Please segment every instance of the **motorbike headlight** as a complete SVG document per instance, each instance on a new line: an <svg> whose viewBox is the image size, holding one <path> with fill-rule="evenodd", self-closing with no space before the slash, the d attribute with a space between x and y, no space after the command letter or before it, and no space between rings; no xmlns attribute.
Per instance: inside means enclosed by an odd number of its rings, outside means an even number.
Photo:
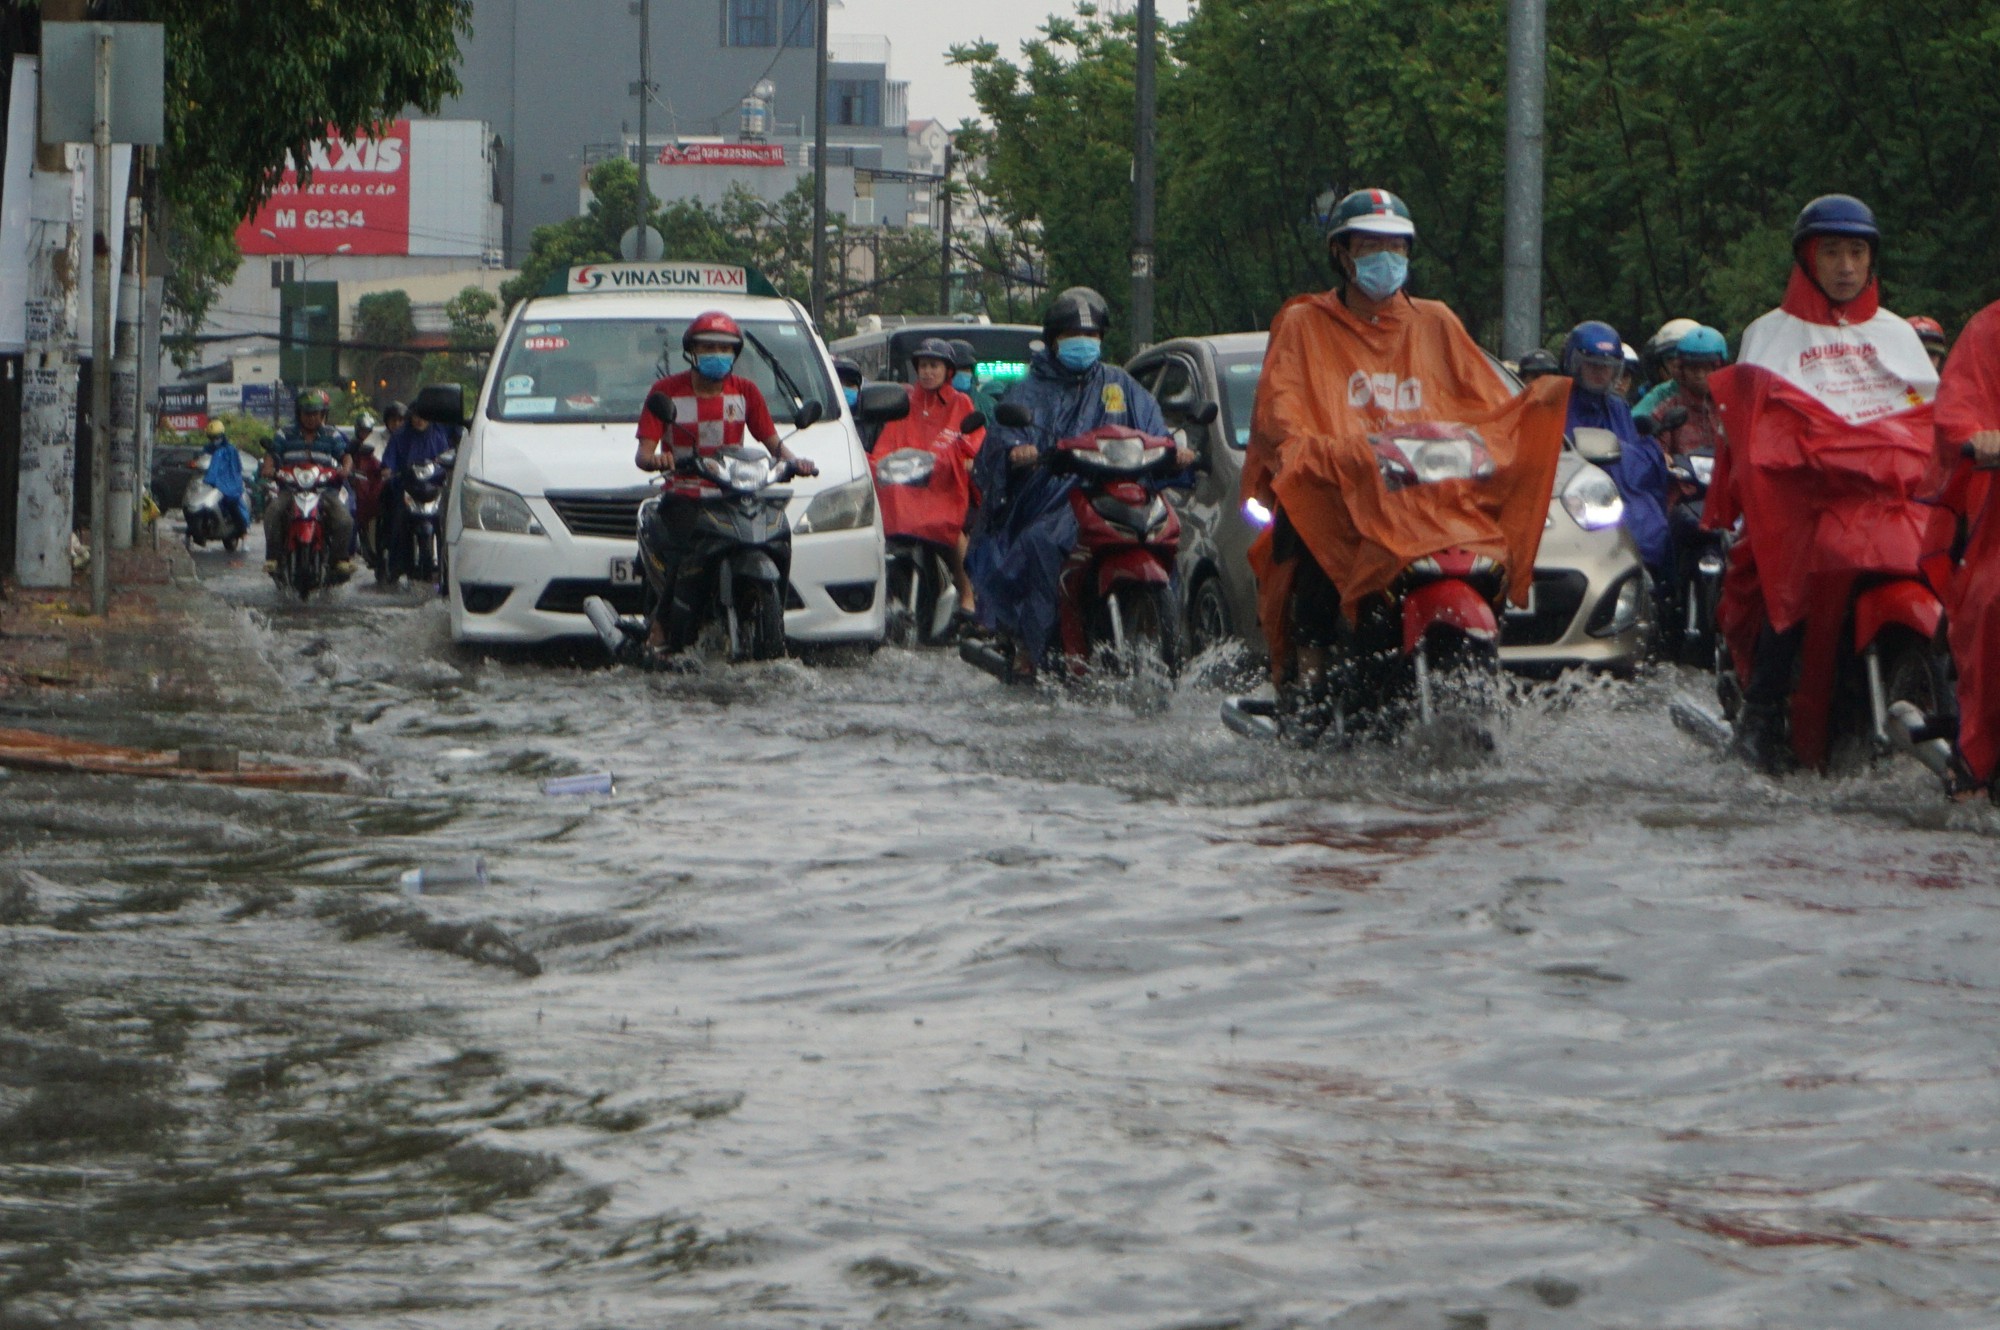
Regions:
<svg viewBox="0 0 2000 1330"><path fill-rule="evenodd" d="M725 462L725 480L730 487L742 491L754 491L761 488L768 482L772 467L768 461L733 458Z"/></svg>
<svg viewBox="0 0 2000 1330"><path fill-rule="evenodd" d="M529 508L524 498L512 491L469 478L464 480L461 500L463 523L466 528L493 533L536 536L546 536L546 531Z"/></svg>
<svg viewBox="0 0 2000 1330"><path fill-rule="evenodd" d="M1583 529L1595 531L1615 526L1623 519L1624 503L1615 483L1607 473L1593 464L1581 467L1564 488L1561 495L1561 502L1572 519Z"/></svg>
<svg viewBox="0 0 2000 1330"><path fill-rule="evenodd" d="M1254 496L1243 500L1242 511L1245 518L1252 526L1262 528L1270 526L1273 520L1272 512Z"/></svg>
<svg viewBox="0 0 2000 1330"><path fill-rule="evenodd" d="M876 511L875 489L872 477L864 476L859 479L826 489L812 499L794 529L799 534L854 529L872 525Z"/></svg>
<svg viewBox="0 0 2000 1330"><path fill-rule="evenodd" d="M1712 455L1690 454L1685 459L1691 472L1698 483L1705 487L1711 485L1716 461Z"/></svg>
<svg viewBox="0 0 2000 1330"><path fill-rule="evenodd" d="M896 450L876 464L875 473L878 481L883 484L902 486L920 485L926 483L934 473L935 461L933 454L920 449L909 448Z"/></svg>

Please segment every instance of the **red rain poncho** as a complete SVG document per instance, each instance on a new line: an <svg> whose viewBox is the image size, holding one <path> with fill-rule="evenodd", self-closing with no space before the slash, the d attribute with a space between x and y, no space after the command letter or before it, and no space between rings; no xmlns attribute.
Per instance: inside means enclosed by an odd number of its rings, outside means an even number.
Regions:
<svg viewBox="0 0 2000 1330"><path fill-rule="evenodd" d="M1980 779L1991 781L2000 762L2000 505L1992 470L1974 470L1958 453L1974 433L2000 429L2000 302L1984 308L1964 329L1952 351L1935 404L1938 460L1951 476L1941 501L1948 514L1938 527L1934 548L1948 551L1961 519L1965 523L1966 543L1944 589L1950 645L1958 673L1959 747L1967 766Z"/></svg>
<svg viewBox="0 0 2000 1330"><path fill-rule="evenodd" d="M1374 320L1354 313L1332 292L1289 300L1274 321L1258 389L1241 495L1282 507L1287 520L1333 581L1350 616L1364 597L1385 590L1414 559L1457 546L1492 557L1507 568L1511 600L1525 604L1560 455L1570 380L1550 375L1514 398L1453 313L1439 301L1395 299ZM1485 482L1449 481L1387 492L1381 480L1369 436L1416 421L1464 424L1477 428L1496 463L1496 475ZM1259 585L1259 613L1277 676L1289 658L1291 593L1297 565L1275 559L1268 530L1249 551Z"/></svg>
<svg viewBox="0 0 2000 1330"><path fill-rule="evenodd" d="M1865 572L1917 575L1930 513L1920 501L1933 467L1931 396L1937 377L1908 322L1877 308L1873 283L1858 299L1836 309L1799 268L1794 270L1784 304L1746 329L1739 363L1712 375L1709 388L1722 410L1728 437L1704 513L1704 525L1723 530L1742 515L1745 535L1734 547L1718 617L1740 676L1747 682L1764 622L1781 632L1805 623L1800 678L1791 705L1792 744L1802 764L1818 767L1825 757L1839 637L1854 579Z"/></svg>
<svg viewBox="0 0 2000 1330"><path fill-rule="evenodd" d="M970 471L984 438L983 429L968 436L958 433L959 424L975 409L968 396L947 384L934 392L912 384L909 389L910 415L884 425L871 454L875 463L902 449L914 449L931 453L937 461L928 486L877 485L886 536L910 537L941 545L955 545L964 531L971 493Z"/></svg>

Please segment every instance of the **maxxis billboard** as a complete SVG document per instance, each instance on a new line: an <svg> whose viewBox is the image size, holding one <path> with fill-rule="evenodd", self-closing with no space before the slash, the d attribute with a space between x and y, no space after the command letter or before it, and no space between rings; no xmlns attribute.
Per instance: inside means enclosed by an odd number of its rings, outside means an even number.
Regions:
<svg viewBox="0 0 2000 1330"><path fill-rule="evenodd" d="M312 147L310 182L301 189L296 170L288 167L271 199L238 227L237 242L245 255L311 255L341 253L364 255L406 255L411 253L411 121L399 120L380 127L377 136L347 141L332 139Z"/></svg>

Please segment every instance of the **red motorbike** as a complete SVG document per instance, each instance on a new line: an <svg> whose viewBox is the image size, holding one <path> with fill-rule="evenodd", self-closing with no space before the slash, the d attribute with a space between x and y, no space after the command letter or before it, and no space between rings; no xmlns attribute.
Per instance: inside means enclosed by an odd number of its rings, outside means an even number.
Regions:
<svg viewBox="0 0 2000 1330"><path fill-rule="evenodd" d="M1182 470L1174 439L1111 425L1058 442L1042 464L1077 481L1068 496L1080 536L1061 571L1058 631L1068 677L1079 680L1098 673L1168 685L1179 669L1181 654L1174 575L1180 535L1180 517L1161 495L1165 482ZM973 639L961 644L961 658L1004 680L1014 679L1011 642ZM1022 427L1010 414L1020 408L1004 404L996 414L1001 424Z"/></svg>
<svg viewBox="0 0 2000 1330"><path fill-rule="evenodd" d="M333 581L332 566L335 561L321 505L344 502L341 492L342 474L335 460L317 452L300 461L288 461L278 467L275 477L277 487L286 504L282 548L271 556L276 564L272 577L280 589L294 591L302 601Z"/></svg>
<svg viewBox="0 0 2000 1330"><path fill-rule="evenodd" d="M1329 739L1337 743L1369 734L1390 738L1412 722L1430 725L1451 702L1484 704L1499 673L1499 605L1507 589L1506 569L1487 555L1454 546L1412 560L1386 590L1361 602L1352 622L1339 613L1319 634L1330 640L1324 671L1317 677L1295 679L1275 698L1237 697L1223 703L1223 720L1235 732L1262 738L1287 737L1307 744ZM1486 481L1495 475L1495 461L1477 430L1462 425L1420 422L1369 439L1386 491L1456 480Z"/></svg>

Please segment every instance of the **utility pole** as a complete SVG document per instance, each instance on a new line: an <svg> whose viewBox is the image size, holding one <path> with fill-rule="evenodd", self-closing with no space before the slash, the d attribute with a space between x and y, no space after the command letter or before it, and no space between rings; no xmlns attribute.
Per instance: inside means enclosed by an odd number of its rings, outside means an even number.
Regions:
<svg viewBox="0 0 2000 1330"><path fill-rule="evenodd" d="M1155 286L1155 71L1156 23L1155 0L1138 0L1138 27L1136 133L1134 172L1134 239L1131 257L1132 350L1136 352L1153 343Z"/></svg>
<svg viewBox="0 0 2000 1330"><path fill-rule="evenodd" d="M648 113L652 87L650 76L650 0L639 0L640 37L639 125L639 209L635 224L638 230L636 251L640 261L650 261L653 257L649 223L651 203L648 169L649 162Z"/></svg>
<svg viewBox="0 0 2000 1330"><path fill-rule="evenodd" d="M810 313L815 326L821 325L824 313L826 266L825 241L827 200L826 125L829 67L828 0L815 0L816 74L816 98L814 118L814 190Z"/></svg>
<svg viewBox="0 0 2000 1330"><path fill-rule="evenodd" d="M1541 344L1546 60L1546 0L1508 0L1508 60L1503 281L1502 355L1514 360Z"/></svg>
<svg viewBox="0 0 2000 1330"><path fill-rule="evenodd" d="M951 181L954 149L948 136L943 157L943 172L938 189L940 202L941 263L939 293L939 313L948 317L952 312L952 219Z"/></svg>
<svg viewBox="0 0 2000 1330"><path fill-rule="evenodd" d="M108 613L109 589L112 347L114 334L112 309L111 202L112 147L111 122L113 35L102 28L93 37L95 102L93 125L94 179L93 347L91 421L91 614L101 617Z"/></svg>

